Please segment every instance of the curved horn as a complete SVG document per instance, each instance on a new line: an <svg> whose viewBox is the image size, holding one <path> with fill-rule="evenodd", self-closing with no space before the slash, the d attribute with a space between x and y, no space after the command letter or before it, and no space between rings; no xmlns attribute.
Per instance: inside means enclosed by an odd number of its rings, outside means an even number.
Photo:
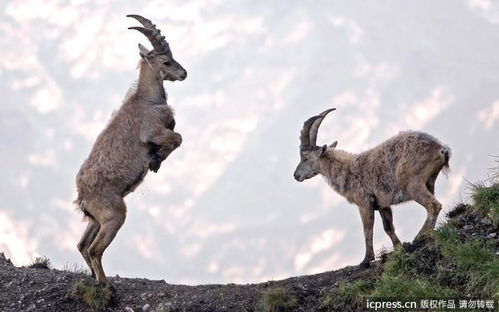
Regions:
<svg viewBox="0 0 499 312"><path fill-rule="evenodd" d="M309 133L309 139L310 145L315 146L316 146L317 137L318 133L318 130L325 116L332 111L333 111L337 108L332 108L323 112L317 116L314 117L317 117L313 122L310 128Z"/></svg>
<svg viewBox="0 0 499 312"><path fill-rule="evenodd" d="M145 27L131 27L127 28L136 30L140 32L146 36L153 46L154 50L159 53L163 53L169 50L169 46L165 39L165 37L161 35L160 30L156 28L154 24L149 20L139 15L132 14L127 16L135 19L141 23Z"/></svg>
<svg viewBox="0 0 499 312"><path fill-rule="evenodd" d="M310 140L310 134L309 136L311 125L319 118L323 118L319 116L313 116L305 121L302 129L300 135L300 149L306 149L310 147L311 147Z"/></svg>
<svg viewBox="0 0 499 312"><path fill-rule="evenodd" d="M151 22L150 20L139 15L133 14L128 14L130 15L126 15L126 17L134 18L135 19L141 23L145 28L154 30L156 29L156 25Z"/></svg>

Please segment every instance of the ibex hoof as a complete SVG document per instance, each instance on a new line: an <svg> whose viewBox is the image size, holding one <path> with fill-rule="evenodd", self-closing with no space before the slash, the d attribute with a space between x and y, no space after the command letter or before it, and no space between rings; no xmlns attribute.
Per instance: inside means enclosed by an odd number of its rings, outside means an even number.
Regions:
<svg viewBox="0 0 499 312"><path fill-rule="evenodd" d="M433 240L433 233L431 230L430 232L426 232L418 233L418 234L415 238L412 243L418 245L424 244L429 242Z"/></svg>
<svg viewBox="0 0 499 312"><path fill-rule="evenodd" d="M161 165L161 161L157 160L153 161L152 160L149 166L149 169L152 171L156 172L160 169Z"/></svg>
<svg viewBox="0 0 499 312"><path fill-rule="evenodd" d="M363 260L359 265L359 269L363 270L369 268L370 266L370 261L368 260Z"/></svg>

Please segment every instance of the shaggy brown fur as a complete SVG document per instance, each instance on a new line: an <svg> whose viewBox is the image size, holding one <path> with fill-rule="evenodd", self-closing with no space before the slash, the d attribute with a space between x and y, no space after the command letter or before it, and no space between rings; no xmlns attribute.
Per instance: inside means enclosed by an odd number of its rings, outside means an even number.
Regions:
<svg viewBox="0 0 499 312"><path fill-rule="evenodd" d="M141 55L139 80L136 89L129 93L121 107L98 137L88 157L80 168L76 178L78 197L75 202L88 218L88 225L78 245L79 250L94 276L102 283L109 284L102 267L101 259L104 251L112 241L125 220L126 208L123 198L137 187L142 181L150 168L159 168L158 164L151 164L165 158L182 143L182 136L167 127L174 124L173 110L166 104L166 96L163 86L163 80L184 80L187 73L173 58L167 44L152 23L144 18L134 15L146 28L137 29L146 35L156 49L150 51L139 45ZM155 154L151 159L151 148L156 148Z"/></svg>
<svg viewBox="0 0 499 312"><path fill-rule="evenodd" d="M393 225L391 205L413 200L425 207L427 211L427 218L418 234L418 237L427 233L434 228L441 206L434 196L434 189L435 181L442 168L447 168L450 156L450 149L429 134L413 131L402 132L379 145L358 155L335 149L337 142L329 146L316 147L317 131L324 117L333 110L329 110L306 121L302 131L300 156L301 160L294 174L296 180L301 182L318 174L323 175L332 187L336 191L352 203L358 206L364 229L366 253L361 265L368 266L370 261L374 259L373 238L374 211L378 210L382 218L385 231L391 239L394 246L400 244Z"/></svg>

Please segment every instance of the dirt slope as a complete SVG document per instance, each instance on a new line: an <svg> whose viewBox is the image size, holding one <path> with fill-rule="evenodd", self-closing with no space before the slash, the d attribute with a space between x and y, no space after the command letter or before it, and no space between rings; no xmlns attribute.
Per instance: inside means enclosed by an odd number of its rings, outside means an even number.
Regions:
<svg viewBox="0 0 499 312"><path fill-rule="evenodd" d="M355 266L315 275L295 277L280 281L271 281L258 284L236 285L237 284L188 286L167 284L164 280L157 281L144 279L135 279L116 277L110 279L117 290L114 302L106 311L193 311L199 312L206 311L262 311L264 293L281 287L289 291L289 295L297 301L292 311L320 311L320 297L323 291L342 281L347 282L359 279L370 278L377 273L379 264L375 263L370 269L360 270ZM74 284L83 279L91 279L86 274L42 268L14 267L0 252L0 311L12 312L27 311L39 312L46 311L95 311L78 300L73 298L70 294Z"/></svg>

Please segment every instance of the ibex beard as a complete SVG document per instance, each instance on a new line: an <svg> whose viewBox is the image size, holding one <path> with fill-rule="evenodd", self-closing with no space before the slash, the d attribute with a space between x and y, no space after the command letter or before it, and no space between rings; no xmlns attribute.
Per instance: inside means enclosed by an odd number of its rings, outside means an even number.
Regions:
<svg viewBox="0 0 499 312"><path fill-rule="evenodd" d="M318 175L323 175L332 188L349 202L357 205L360 213L363 226L365 241L365 257L359 266L367 267L374 258L373 239L374 211L377 210L381 216L385 232L390 238L394 247L401 243L395 232L393 222L391 205L413 200L423 206L427 211L427 218L417 236L421 238L433 230L442 206L434 195L435 182L437 177L442 169L448 169L451 152L449 148L432 136L423 132L411 131L402 132L373 148L359 154L354 154L336 149L337 141L328 146L316 146L318 130L324 117L334 109L329 109L316 116L311 117L305 122L300 134L300 161L294 173L294 178L300 182Z"/></svg>
<svg viewBox="0 0 499 312"><path fill-rule="evenodd" d="M151 43L154 49L150 51L139 44L141 60L139 64L140 73L136 88L130 91L120 108L97 138L88 157L80 168L76 178L78 196L75 202L85 215L88 225L78 244L78 249L97 281L110 286L102 266L102 255L112 241L123 224L126 216L125 196L134 190L142 181L149 170L157 171L162 161L182 143L182 136L173 130L175 123L172 108L166 104L166 93L163 86L163 80L180 81L186 79L187 71L174 59L168 44L160 32L151 21L138 15L128 15L141 23L144 27L129 27L144 34Z"/></svg>

